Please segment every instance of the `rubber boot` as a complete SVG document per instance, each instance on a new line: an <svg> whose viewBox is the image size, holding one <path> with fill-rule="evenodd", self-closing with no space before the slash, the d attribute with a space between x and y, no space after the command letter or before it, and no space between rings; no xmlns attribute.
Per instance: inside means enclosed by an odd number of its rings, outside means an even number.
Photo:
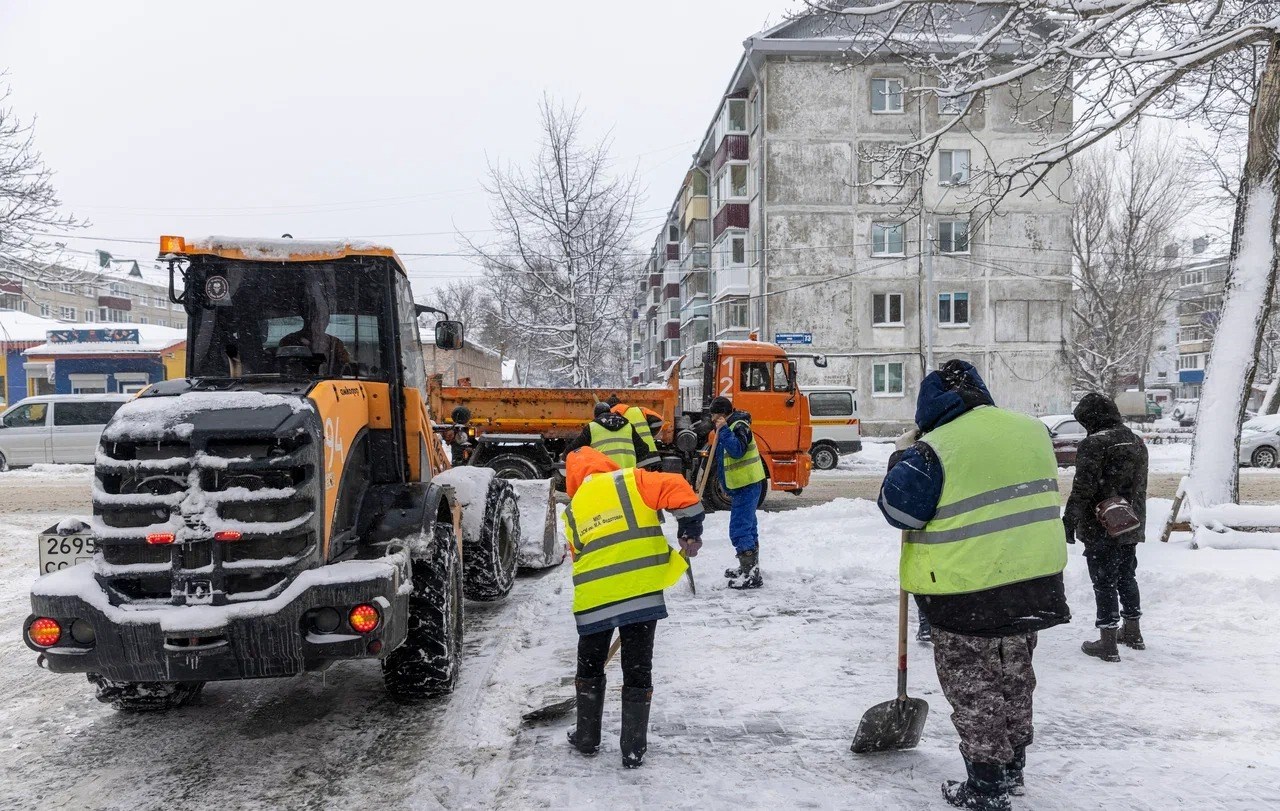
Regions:
<svg viewBox="0 0 1280 811"><path fill-rule="evenodd" d="M919 620L917 632L915 638L916 641L923 644L928 644L932 643L931 625L926 617L922 615Z"/></svg>
<svg viewBox="0 0 1280 811"><path fill-rule="evenodd" d="M758 563L759 547L742 553L738 555L741 565L741 570L735 577L731 577L728 584L729 588L740 590L760 588L763 584Z"/></svg>
<svg viewBox="0 0 1280 811"><path fill-rule="evenodd" d="M1008 793L1013 796L1021 796L1025 795L1024 771L1026 760L1026 745L1014 747L1014 759L1005 765L1005 787Z"/></svg>
<svg viewBox="0 0 1280 811"><path fill-rule="evenodd" d="M1118 651L1117 644L1118 628L1100 628L1100 639L1095 642L1086 642L1082 644L1082 651L1088 655L1110 662L1121 662Z"/></svg>
<svg viewBox="0 0 1280 811"><path fill-rule="evenodd" d="M738 562L738 566L726 569L724 573L725 578L730 579L741 577L745 574L746 570L743 564L744 556L742 553L736 555Z"/></svg>
<svg viewBox="0 0 1280 811"><path fill-rule="evenodd" d="M592 679L576 679L575 684L577 719L576 728L568 733L569 743L581 753L590 757L598 752L600 744L606 680L604 676Z"/></svg>
<svg viewBox="0 0 1280 811"><path fill-rule="evenodd" d="M647 749L647 739L652 693L651 689L624 687L622 693L622 716L620 742L623 768L634 769L642 765Z"/></svg>
<svg viewBox="0 0 1280 811"><path fill-rule="evenodd" d="M1119 643L1136 650L1146 650L1145 642L1142 636L1138 619L1125 619L1120 630L1118 639Z"/></svg>
<svg viewBox="0 0 1280 811"><path fill-rule="evenodd" d="M942 793L947 802L954 807L979 811L1011 811L1012 806L1005 784L1005 769L1004 765L975 763L966 758L965 763L968 777L966 781L945 781L942 786Z"/></svg>

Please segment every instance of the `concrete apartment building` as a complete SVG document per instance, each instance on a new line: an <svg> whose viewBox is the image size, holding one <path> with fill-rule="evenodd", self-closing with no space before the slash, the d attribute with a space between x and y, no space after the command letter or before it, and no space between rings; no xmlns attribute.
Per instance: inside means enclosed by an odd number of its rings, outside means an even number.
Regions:
<svg viewBox="0 0 1280 811"><path fill-rule="evenodd" d="M169 302L168 270L154 266L149 267L133 261L112 261L109 268L58 268L50 274L58 281L42 284L23 279L0 266L0 310L12 310L72 324L92 324L104 322L119 324L141 324L186 329L186 315L181 306Z"/></svg>
<svg viewBox="0 0 1280 811"><path fill-rule="evenodd" d="M987 379L999 404L1034 414L1063 413L1070 402L1070 377L1065 350L1070 314L1070 180L1059 172L1045 185L1058 193L1008 197L999 215L971 228L961 187L984 163L1024 154L1035 135L1017 123L1010 90L989 91L942 142L927 168L917 204L905 210L901 201L915 192L864 159L877 144L902 143L957 112L953 101L904 93L904 88L930 84L892 56L849 64L846 41L817 34L821 27L810 18L791 21L751 36L653 248L647 275L638 286L633 337L633 381L657 381L682 351L698 341L808 332L813 342L796 351L828 355L828 369L800 361L801 383L856 386L866 432L884 435L911 422L925 355L923 251L926 234L932 232L934 340L937 363L956 356L973 362Z"/></svg>

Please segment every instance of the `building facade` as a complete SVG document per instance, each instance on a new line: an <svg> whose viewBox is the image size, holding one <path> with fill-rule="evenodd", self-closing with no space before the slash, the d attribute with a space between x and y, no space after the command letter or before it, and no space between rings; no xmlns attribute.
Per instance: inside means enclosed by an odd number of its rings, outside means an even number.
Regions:
<svg viewBox="0 0 1280 811"><path fill-rule="evenodd" d="M699 339L775 338L784 332L810 342L796 352L826 355L826 369L801 361L800 383L855 386L867 433L887 434L911 423L930 336L937 364L959 357L977 365L1000 404L1036 415L1063 412L1071 400L1066 341L1070 325L1070 180L1062 169L1051 172L1046 193L1007 197L999 215L971 224L963 194L972 172L1026 152L1033 133L1018 123L1014 91L999 88L983 95L941 143L922 175L901 179L869 157L885 145L906 142L960 112L953 100L907 93L904 89L931 84L891 56L849 64L846 41L811 34L816 27L800 18L748 38L744 52L653 249L647 276L638 287L633 352L633 381L659 381L676 357ZM926 254L932 254L933 291L926 290Z"/></svg>
<svg viewBox="0 0 1280 811"><path fill-rule="evenodd" d="M168 272L157 266L146 267L135 261L113 262L106 268L55 268L49 275L52 281L42 283L24 279L15 273L7 273L0 265L0 310L12 310L71 324L127 323L186 329L186 315L182 307L169 301Z"/></svg>
<svg viewBox="0 0 1280 811"><path fill-rule="evenodd" d="M1203 384L1210 350L1220 315L1230 258L1222 257L1202 258L1185 264L1180 271L1177 299L1177 344L1178 350L1177 393L1180 398L1199 398Z"/></svg>

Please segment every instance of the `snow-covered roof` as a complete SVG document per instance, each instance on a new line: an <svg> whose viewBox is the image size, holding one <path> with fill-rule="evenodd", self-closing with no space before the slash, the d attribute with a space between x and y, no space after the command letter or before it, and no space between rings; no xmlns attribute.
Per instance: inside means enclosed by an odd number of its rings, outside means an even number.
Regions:
<svg viewBox="0 0 1280 811"><path fill-rule="evenodd" d="M0 342L24 343L45 342L48 331L67 328L68 324L19 311L9 310L0 310Z"/></svg>
<svg viewBox="0 0 1280 811"><path fill-rule="evenodd" d="M96 322L91 324L71 325L53 322L52 330L65 329L104 330L137 330L139 342L73 342L43 343L26 350L23 354L32 356L53 355L143 354L152 354L166 350L185 342L187 336L183 330L156 325L146 324Z"/></svg>
<svg viewBox="0 0 1280 811"><path fill-rule="evenodd" d="M375 242L348 239L328 240L275 239L245 238L216 235L183 241L185 252L198 254L209 253L222 255L238 253L244 258L249 259L285 261L302 257L333 258L354 254L394 254L393 249Z"/></svg>

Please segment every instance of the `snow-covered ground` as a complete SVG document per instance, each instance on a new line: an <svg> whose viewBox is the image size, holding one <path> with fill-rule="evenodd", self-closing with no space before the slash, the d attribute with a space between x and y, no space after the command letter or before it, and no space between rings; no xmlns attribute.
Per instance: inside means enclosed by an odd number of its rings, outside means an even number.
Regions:
<svg viewBox="0 0 1280 811"><path fill-rule="evenodd" d="M910 693L928 699L932 712L919 750L856 759L847 748L862 711L893 696L897 537L867 500L839 499L828 504L761 516L766 588L745 594L726 589L721 571L732 562L724 513L708 518L707 545L694 563L698 597L682 583L669 592L670 619L659 625L650 756L645 769L625 773L617 760L619 670L612 664L604 751L595 759L580 758L563 741L568 721L531 729L518 725L522 711L568 694L575 642L568 566L520 580L511 598L495 605L468 604L468 653L460 686L449 700L422 707L401 707L384 698L377 668L363 662L291 679L211 685L197 704L165 716L126 716L94 702L83 678L40 671L19 637L34 569L34 534L58 515L0 513L0 624L9 640L0 657L0 809L317 808L944 808L937 785L963 770L927 646L911 645ZM1161 545L1154 525L1139 552L1148 651L1122 651L1123 662L1109 665L1083 656L1078 644L1092 635L1092 592L1078 545L1072 548L1067 583L1075 621L1043 633L1037 653L1037 739L1029 754L1027 796L1014 804L1026 809L1242 809L1280 806L1280 650L1272 630L1280 605L1280 553L1189 549L1185 541ZM1163 515L1169 502L1151 503L1150 515ZM0 512L10 480L0 476Z"/></svg>

